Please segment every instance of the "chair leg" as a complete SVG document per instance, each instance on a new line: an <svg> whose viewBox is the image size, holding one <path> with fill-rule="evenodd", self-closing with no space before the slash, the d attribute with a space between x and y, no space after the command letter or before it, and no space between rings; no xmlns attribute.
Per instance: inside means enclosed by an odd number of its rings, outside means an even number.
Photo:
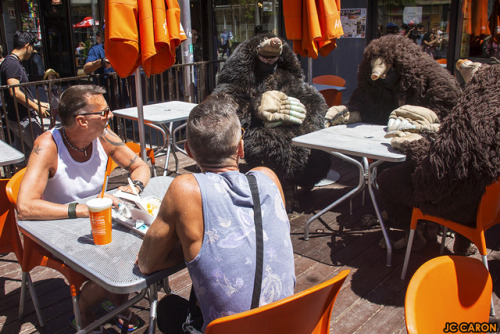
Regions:
<svg viewBox="0 0 500 334"><path fill-rule="evenodd" d="M31 278L28 272L22 272L22 282L20 302L19 311L19 319L22 320L24 316L24 306L26 290L26 285L28 287L34 307L40 327L46 327L42 315L41 310L34 286L32 282Z"/></svg>
<svg viewBox="0 0 500 334"><path fill-rule="evenodd" d="M481 255L481 258L483 263L488 271L489 271L488 261L487 259L487 255ZM493 298L493 294L492 296L490 310L490 316L494 317L496 316L494 308Z"/></svg>
<svg viewBox="0 0 500 334"><path fill-rule="evenodd" d="M78 301L78 297L76 296L72 296L73 312L74 312L76 328L77 330L78 331L82 329L81 318L81 314L79 308Z"/></svg>
<svg viewBox="0 0 500 334"><path fill-rule="evenodd" d="M444 249L446 240L446 236L448 231L448 227L444 226L443 227L443 231L441 244L440 249L440 254L442 254L444 253Z"/></svg>
<svg viewBox="0 0 500 334"><path fill-rule="evenodd" d="M20 295L19 310L19 314L18 316L20 320L23 320L24 314L24 308L25 296L27 281L27 277L26 279L27 274L26 272L22 272L22 279Z"/></svg>
<svg viewBox="0 0 500 334"><path fill-rule="evenodd" d="M414 237L415 231L414 229L411 229L410 232L404 261L401 277L401 280L404 280L406 275L408 265Z"/></svg>

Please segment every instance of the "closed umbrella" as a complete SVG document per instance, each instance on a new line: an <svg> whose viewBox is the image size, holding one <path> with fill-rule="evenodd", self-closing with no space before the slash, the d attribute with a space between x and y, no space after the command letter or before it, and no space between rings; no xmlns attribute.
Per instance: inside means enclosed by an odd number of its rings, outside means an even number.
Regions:
<svg viewBox="0 0 500 334"><path fill-rule="evenodd" d="M340 19L340 0L288 0L283 2L283 6L285 25L287 38L293 42L293 49L296 54L309 58L308 69L308 78L310 84L312 81L312 59L316 59L319 54L326 57L336 46L336 38L343 36L343 31Z"/></svg>
<svg viewBox="0 0 500 334"><path fill-rule="evenodd" d="M141 157L146 160L144 132L142 91L139 66L141 66L148 77L153 74L160 74L175 63L175 50L186 37L181 27L180 20L180 9L177 0L106 0L105 5L105 47L106 55L115 71L120 77L124 78L136 72L136 90L139 126L139 136L141 148Z"/></svg>

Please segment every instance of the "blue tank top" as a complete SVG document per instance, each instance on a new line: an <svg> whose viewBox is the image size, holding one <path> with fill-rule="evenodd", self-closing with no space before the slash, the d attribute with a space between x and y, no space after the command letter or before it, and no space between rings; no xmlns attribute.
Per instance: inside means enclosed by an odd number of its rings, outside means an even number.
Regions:
<svg viewBox="0 0 500 334"><path fill-rule="evenodd" d="M256 260L256 240L252 197L247 178L237 170L218 174L210 173L194 174L201 191L204 226L204 238L198 255L187 265L204 319L203 331L210 322L217 318L245 311L250 309L254 283ZM275 183L264 174L258 171L250 171L257 179L262 210L264 250L262 285L259 307L294 294L295 279L293 250L290 235L290 227L286 211L279 191Z"/></svg>

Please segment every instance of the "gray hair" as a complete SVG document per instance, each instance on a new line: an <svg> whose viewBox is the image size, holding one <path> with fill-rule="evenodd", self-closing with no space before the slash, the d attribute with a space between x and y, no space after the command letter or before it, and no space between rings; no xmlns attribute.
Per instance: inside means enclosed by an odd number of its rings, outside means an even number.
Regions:
<svg viewBox="0 0 500 334"><path fill-rule="evenodd" d="M68 88L62 93L61 98L59 105L58 114L61 120L62 126L69 126L73 124L74 120L74 116L85 110L89 104L88 102L90 97L96 95L102 95L106 93L106 91L103 87L95 85L76 85Z"/></svg>
<svg viewBox="0 0 500 334"><path fill-rule="evenodd" d="M241 125L236 113L237 107L236 103L228 96L210 96L192 110L187 121L187 138L191 152L199 165L204 166L221 166L225 164L227 160L235 156L241 136Z"/></svg>

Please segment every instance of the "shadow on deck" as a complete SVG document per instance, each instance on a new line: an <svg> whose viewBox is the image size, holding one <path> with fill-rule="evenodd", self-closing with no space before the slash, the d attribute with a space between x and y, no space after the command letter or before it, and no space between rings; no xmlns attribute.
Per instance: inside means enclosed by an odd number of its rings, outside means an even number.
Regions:
<svg viewBox="0 0 500 334"><path fill-rule="evenodd" d="M364 333L406 333L404 318L404 299L407 285L411 276L420 265L431 258L439 255L439 245L431 245L420 251L412 252L406 281L400 280L404 251L394 251L391 268L386 266L386 252L378 246L382 236L379 225L368 228L361 223L362 215L375 213L366 190L364 205L362 200L363 192L352 199L352 215L349 200L343 203L310 224L310 240L304 241L304 224L311 216L348 191L357 181L357 169L339 160L333 160L333 166L341 175L340 180L332 185L315 188L307 194L298 194L300 209L289 214L292 240L295 254L296 293L328 279L345 269L349 269L350 273L340 292L333 310L331 332L345 334L357 332ZM39 327L29 294L25 306L25 317L21 322L18 317L21 271L12 252L0 258L0 333L75 333L70 323L72 308L68 287L59 273L50 269L38 267L31 272L46 323L44 328ZM488 256L490 269L494 284L494 302L496 310L500 313L500 251L500 225L489 229L486 242L491 249ZM170 278L170 284L173 292L188 299L191 282L185 269ZM145 324L137 333L146 333L150 305L145 299L131 309L144 320ZM179 174L197 171L193 161L179 153L180 163ZM112 189L126 183L126 176L118 169L113 172L108 185ZM157 160L158 176L163 174L164 156ZM403 236L403 231L391 230L391 240L396 240ZM450 254L453 238L448 238L445 254ZM109 332L119 333L118 328L112 324L106 324ZM170 158L169 171L175 168L174 159ZM342 234L339 223L344 226Z"/></svg>

